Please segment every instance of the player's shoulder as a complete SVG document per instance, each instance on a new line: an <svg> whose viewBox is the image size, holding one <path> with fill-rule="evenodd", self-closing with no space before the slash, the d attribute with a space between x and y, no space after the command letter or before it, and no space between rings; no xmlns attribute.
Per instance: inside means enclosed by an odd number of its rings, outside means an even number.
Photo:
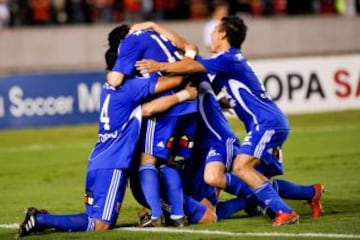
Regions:
<svg viewBox="0 0 360 240"><path fill-rule="evenodd" d="M231 48L226 51L225 51L223 55L225 59L226 58L231 59L231 60L240 62L241 60L241 62L246 61L246 58L245 57L239 49L233 48Z"/></svg>
<svg viewBox="0 0 360 240"><path fill-rule="evenodd" d="M157 33L151 30L140 30L136 31L128 35L127 35L126 39L139 39L148 38L149 36L153 34L157 34Z"/></svg>
<svg viewBox="0 0 360 240"><path fill-rule="evenodd" d="M238 49L232 48L229 49L225 51L219 52L211 56L210 59L212 59L220 61L240 61L245 60L245 58L242 53Z"/></svg>

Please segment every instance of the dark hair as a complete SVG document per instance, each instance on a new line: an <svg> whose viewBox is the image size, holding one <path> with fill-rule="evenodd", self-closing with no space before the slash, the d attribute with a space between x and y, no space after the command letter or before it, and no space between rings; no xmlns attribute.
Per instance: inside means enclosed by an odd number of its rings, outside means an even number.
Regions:
<svg viewBox="0 0 360 240"><path fill-rule="evenodd" d="M220 27L220 31L225 31L227 39L231 47L235 47L236 48L241 49L241 46L244 41L246 37L247 29L247 27L243 19L236 16L231 16L227 17L223 17L221 20Z"/></svg>
<svg viewBox="0 0 360 240"><path fill-rule="evenodd" d="M116 61L118 53L118 48L121 40L125 38L128 33L130 28L128 25L124 24L122 25L117 27L112 30L108 35L108 41L109 47L106 52L105 54L106 68L107 70L111 70L113 67Z"/></svg>

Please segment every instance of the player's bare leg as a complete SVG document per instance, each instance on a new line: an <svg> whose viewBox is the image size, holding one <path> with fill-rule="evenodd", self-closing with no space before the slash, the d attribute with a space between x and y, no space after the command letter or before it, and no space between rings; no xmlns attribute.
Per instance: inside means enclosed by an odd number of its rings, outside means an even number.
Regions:
<svg viewBox="0 0 360 240"><path fill-rule="evenodd" d="M222 189L223 189L226 187L225 168L224 164L221 162L214 161L214 162L207 163L204 172L204 181L208 184L215 187Z"/></svg>

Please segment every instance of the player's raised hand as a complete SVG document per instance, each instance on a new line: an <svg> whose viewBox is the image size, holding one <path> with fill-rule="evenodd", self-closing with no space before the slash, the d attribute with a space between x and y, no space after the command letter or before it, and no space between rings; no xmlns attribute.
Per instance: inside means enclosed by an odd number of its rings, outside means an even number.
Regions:
<svg viewBox="0 0 360 240"><path fill-rule="evenodd" d="M155 72L160 71L161 71L161 63L156 61L147 59L142 59L144 60L137 61L135 65L137 70L141 72L142 74L147 73Z"/></svg>

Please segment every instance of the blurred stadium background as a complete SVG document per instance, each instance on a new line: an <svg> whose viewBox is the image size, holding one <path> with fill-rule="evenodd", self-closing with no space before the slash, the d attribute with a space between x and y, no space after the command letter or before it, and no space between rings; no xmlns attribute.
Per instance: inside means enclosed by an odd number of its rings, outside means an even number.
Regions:
<svg viewBox="0 0 360 240"><path fill-rule="evenodd" d="M210 20L213 7L219 1L191 0L184 1L176 0L100 0L0 0L0 17L1 21L0 40L0 129L10 128L95 122L98 108L98 97L104 78L104 56L107 34L117 24L148 20L159 21L176 31L190 41L199 45L201 55L210 56L203 39L204 26ZM243 47L243 52L264 82L271 95L287 113L299 113L328 111L359 108L360 88L359 72L360 52L360 31L359 0L231 0L227 1L229 14L236 14L244 17L249 27L248 36Z"/></svg>

